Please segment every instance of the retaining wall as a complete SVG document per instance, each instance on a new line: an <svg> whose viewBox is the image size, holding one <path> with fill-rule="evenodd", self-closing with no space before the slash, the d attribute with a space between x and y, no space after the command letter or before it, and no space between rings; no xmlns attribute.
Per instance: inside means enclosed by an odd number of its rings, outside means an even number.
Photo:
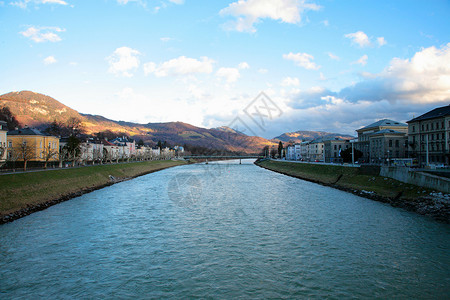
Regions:
<svg viewBox="0 0 450 300"><path fill-rule="evenodd" d="M392 178L402 182L416 185L425 187L447 193L450 193L450 179L448 178L438 176L423 172L417 171L412 171L405 167L392 167L382 166L380 172L380 176Z"/></svg>

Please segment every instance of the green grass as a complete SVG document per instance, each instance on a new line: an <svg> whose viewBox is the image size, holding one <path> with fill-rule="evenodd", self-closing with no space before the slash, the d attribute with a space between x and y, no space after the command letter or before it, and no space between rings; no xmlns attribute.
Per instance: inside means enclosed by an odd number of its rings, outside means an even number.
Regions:
<svg viewBox="0 0 450 300"><path fill-rule="evenodd" d="M396 180L376 175L368 175L360 174L360 169L356 168L339 166L302 163L298 163L274 161L262 161L257 164L268 169L303 179L353 190L372 192L379 196L387 198L394 198L400 195L402 199L416 199L431 192L431 190L417 186L400 182Z"/></svg>
<svg viewBox="0 0 450 300"><path fill-rule="evenodd" d="M35 172L6 175L0 175L0 215L8 214L26 207L30 205L34 205L57 199L80 191L97 188L109 184L110 180L109 175L122 179L134 177L148 173L157 170L187 163L183 161L176 161L166 160L164 161L156 161L136 162L124 164L106 165L100 165L88 167Z"/></svg>

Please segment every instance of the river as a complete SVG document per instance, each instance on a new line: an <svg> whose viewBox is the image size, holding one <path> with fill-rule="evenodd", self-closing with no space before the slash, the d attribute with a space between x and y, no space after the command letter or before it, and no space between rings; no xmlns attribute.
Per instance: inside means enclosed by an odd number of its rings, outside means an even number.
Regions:
<svg viewBox="0 0 450 300"><path fill-rule="evenodd" d="M38 298L290 298L450 298L450 227L425 217L341 191L271 172L253 165L250 159L241 164L237 161L181 166L146 175L102 189L54 206L0 227L0 299Z"/></svg>

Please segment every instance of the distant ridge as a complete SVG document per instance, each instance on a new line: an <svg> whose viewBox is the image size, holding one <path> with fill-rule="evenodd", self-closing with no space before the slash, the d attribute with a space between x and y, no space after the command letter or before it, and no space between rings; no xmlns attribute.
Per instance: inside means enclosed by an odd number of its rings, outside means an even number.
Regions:
<svg viewBox="0 0 450 300"><path fill-rule="evenodd" d="M304 141L308 141L313 140L319 138L332 139L337 138L346 139L350 139L355 138L352 136L343 134L318 131L297 131L293 132L290 132L281 134L281 135L274 138L283 142L291 142L296 143Z"/></svg>
<svg viewBox="0 0 450 300"><path fill-rule="evenodd" d="M278 142L254 136L248 136L225 126L217 128L208 129L181 122L154 123L140 124L131 122L111 120L99 115L82 114L49 96L29 91L7 93L0 96L0 107L9 107L12 113L22 126L26 125L44 130L54 121L65 124L71 118L76 118L80 120L86 133L91 134L108 130L117 133L123 133L137 140L142 139L145 143L155 144L159 141L165 141L172 145L189 145L215 149L247 153L259 153L264 146L275 146Z"/></svg>

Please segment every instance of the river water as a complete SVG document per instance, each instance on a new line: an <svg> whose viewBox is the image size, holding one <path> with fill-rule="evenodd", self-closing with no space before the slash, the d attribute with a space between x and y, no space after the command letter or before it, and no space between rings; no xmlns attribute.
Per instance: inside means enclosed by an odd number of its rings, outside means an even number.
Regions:
<svg viewBox="0 0 450 300"><path fill-rule="evenodd" d="M62 203L0 227L0 299L34 298L256 298L446 298L450 298L450 226L438 223L425 217L347 193L264 170L247 161L234 161L200 165L189 165L164 170L111 186Z"/></svg>

